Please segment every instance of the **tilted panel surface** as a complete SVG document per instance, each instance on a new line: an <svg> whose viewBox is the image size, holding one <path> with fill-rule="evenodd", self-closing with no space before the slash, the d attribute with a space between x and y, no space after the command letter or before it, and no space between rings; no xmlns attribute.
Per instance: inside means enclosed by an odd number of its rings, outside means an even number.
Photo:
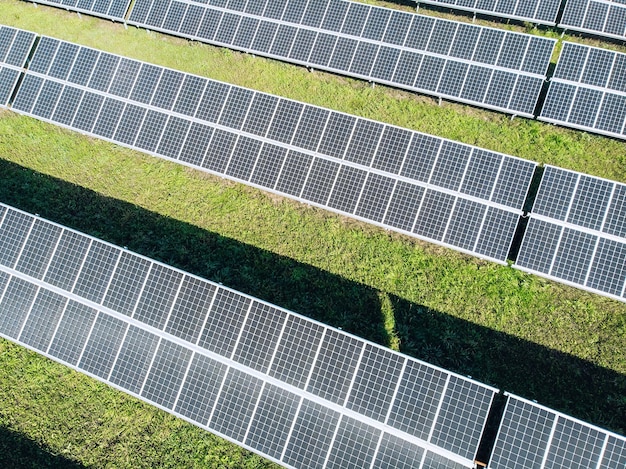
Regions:
<svg viewBox="0 0 626 469"><path fill-rule="evenodd" d="M512 157L443 139L147 64L43 36L35 52L26 76L13 104L13 110L85 133L321 207L501 263L506 260L536 164Z"/></svg>
<svg viewBox="0 0 626 469"><path fill-rule="evenodd" d="M0 108L6 108L8 105L33 46L36 36L34 33L21 30L5 26L0 26Z"/></svg>
<svg viewBox="0 0 626 469"><path fill-rule="evenodd" d="M45 5L64 9L69 11L73 11L116 21L124 21L125 16L131 3L131 0L24 0L26 1Z"/></svg>
<svg viewBox="0 0 626 469"><path fill-rule="evenodd" d="M514 395L509 395L488 468L493 469L529 468L556 469L604 469L626 467L626 437L607 431Z"/></svg>
<svg viewBox="0 0 626 469"><path fill-rule="evenodd" d="M0 335L108 383L289 467L411 467L427 469L433 460L450 467L471 467L495 392L493 388L408 357L298 315L13 208L0 204L0 240L5 256L0 259ZM154 305L154 316L146 316L144 305ZM66 266L68 274L62 282L57 279Z"/></svg>
<svg viewBox="0 0 626 469"><path fill-rule="evenodd" d="M456 9L503 18L509 18L522 21L555 26L557 17L562 0L520 0L516 1L504 0L418 0L417 4L430 4L440 6L446 8Z"/></svg>
<svg viewBox="0 0 626 469"><path fill-rule="evenodd" d="M191 0L136 0L127 23L141 27L336 73L346 75L518 115L532 116L544 81L555 41L551 39L446 20L343 0L289 0L285 2L239 2L195 2Z"/></svg>
<svg viewBox="0 0 626 469"><path fill-rule="evenodd" d="M543 176L515 267L624 301L626 284L626 185L547 165Z"/></svg>
<svg viewBox="0 0 626 469"><path fill-rule="evenodd" d="M626 40L626 5L623 1L599 0L566 0L562 17L559 23L559 27L570 30L575 30L601 36L623 40Z"/></svg>
<svg viewBox="0 0 626 469"><path fill-rule="evenodd" d="M548 93L538 119L622 139L626 139L626 54L579 44L565 42L553 77L550 82Z"/></svg>

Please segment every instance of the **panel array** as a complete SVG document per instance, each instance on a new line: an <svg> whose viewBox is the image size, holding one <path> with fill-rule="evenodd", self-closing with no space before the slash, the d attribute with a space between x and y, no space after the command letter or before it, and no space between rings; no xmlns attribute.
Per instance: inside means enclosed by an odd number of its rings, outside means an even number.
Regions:
<svg viewBox="0 0 626 469"><path fill-rule="evenodd" d="M418 0L418 4L429 4L498 17L515 19L521 21L550 25L555 26L557 17L561 4L561 0L520 0L516 1L506 0Z"/></svg>
<svg viewBox="0 0 626 469"><path fill-rule="evenodd" d="M516 267L615 298L624 302L626 278L626 185L554 167L548 166L543 176L517 261Z"/></svg>
<svg viewBox="0 0 626 469"><path fill-rule="evenodd" d="M191 0L136 0L127 23L142 27L337 73L520 115L532 117L556 40L440 19L343 0L303 0L243 2L239 1L212 1L205 5Z"/></svg>
<svg viewBox="0 0 626 469"><path fill-rule="evenodd" d="M626 467L626 438L588 424L514 395L509 396L488 469L534 468L549 469L613 469Z"/></svg>
<svg viewBox="0 0 626 469"><path fill-rule="evenodd" d="M25 0L31 2L51 6L99 17L110 19L116 21L123 21L128 10L131 0Z"/></svg>
<svg viewBox="0 0 626 469"><path fill-rule="evenodd" d="M0 335L30 347L51 358L78 369L290 467L383 467L430 468L434 460L448 467L471 467L496 389L402 355L324 325L74 231L0 204Z"/></svg>
<svg viewBox="0 0 626 469"><path fill-rule="evenodd" d="M589 33L623 40L626 39L626 5L623 1L617 0L613 1L609 0L566 0L565 6L559 27L570 30L575 30Z"/></svg>
<svg viewBox="0 0 626 469"><path fill-rule="evenodd" d="M554 76L551 80L547 96L539 119L546 121L616 137L622 139L626 139L626 54L583 45L565 42Z"/></svg>
<svg viewBox="0 0 626 469"><path fill-rule="evenodd" d="M502 263L506 260L535 167L534 163L396 127L170 70L49 38L43 36L33 57L26 76L13 104L13 110L66 126L70 128L303 201Z"/></svg>
<svg viewBox="0 0 626 469"><path fill-rule="evenodd" d="M0 26L0 108L6 108L14 91L32 48L36 35L33 33L4 26Z"/></svg>

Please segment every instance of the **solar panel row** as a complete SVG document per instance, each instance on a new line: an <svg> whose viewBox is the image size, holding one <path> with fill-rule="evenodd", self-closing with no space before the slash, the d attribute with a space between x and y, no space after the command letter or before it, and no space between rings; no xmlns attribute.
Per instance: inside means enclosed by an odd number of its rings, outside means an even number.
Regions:
<svg viewBox="0 0 626 469"><path fill-rule="evenodd" d="M583 45L565 42L539 119L623 139L626 137L626 54Z"/></svg>
<svg viewBox="0 0 626 469"><path fill-rule="evenodd" d="M509 393L505 410L489 465L489 469L533 468L552 469L613 469L626 467L626 438L591 425Z"/></svg>
<svg viewBox="0 0 626 469"><path fill-rule="evenodd" d="M368 80L524 116L532 116L544 81L555 41L550 39L365 5L343 0L294 0L278 2L211 2L207 6L190 0L136 0L127 23L171 34Z"/></svg>
<svg viewBox="0 0 626 469"><path fill-rule="evenodd" d="M601 0L567 0L559 26L565 29L581 31L588 33L622 40L626 39L626 5L623 1Z"/></svg>
<svg viewBox="0 0 626 469"><path fill-rule="evenodd" d="M412 359L263 302L42 219L0 204L0 334L118 387L291 467L433 467L428 461L441 460L448 467L471 467L496 389Z"/></svg>
<svg viewBox="0 0 626 469"><path fill-rule="evenodd" d="M13 110L57 123L73 129L269 190L499 262L506 260L535 167L533 163L446 140L213 81L45 37L39 43L13 104Z"/></svg>
<svg viewBox="0 0 626 469"><path fill-rule="evenodd" d="M0 25L0 108L6 108L14 91L21 73L33 46L36 36L34 33L20 30Z"/></svg>
<svg viewBox="0 0 626 469"><path fill-rule="evenodd" d="M131 0L25 0L45 5L62 8L72 11L109 19L116 21L123 21L130 5Z"/></svg>
<svg viewBox="0 0 626 469"><path fill-rule="evenodd" d="M561 0L457 0L417 0L417 4L428 4L504 18L508 18L540 24L552 25L556 25L557 16L561 4Z"/></svg>
<svg viewBox="0 0 626 469"><path fill-rule="evenodd" d="M517 261L516 267L625 301L626 278L626 185L554 167L548 166L543 176Z"/></svg>

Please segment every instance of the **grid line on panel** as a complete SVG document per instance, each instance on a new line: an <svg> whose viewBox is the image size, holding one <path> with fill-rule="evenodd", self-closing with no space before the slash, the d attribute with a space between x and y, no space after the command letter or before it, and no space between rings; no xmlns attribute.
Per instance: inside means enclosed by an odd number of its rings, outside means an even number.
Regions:
<svg viewBox="0 0 626 469"><path fill-rule="evenodd" d="M374 72L354 73L352 63L345 71L341 65L327 64L342 41L354 41L355 50L357 44L373 46L376 50L376 54L370 58L369 70L375 67L383 53L393 51L397 59L386 65L389 69L384 75L394 76L400 53L417 50L431 56L446 59L447 55L430 52L426 49L426 45L421 49L407 43L407 32L411 23L417 23L417 16L413 14L406 25L404 20L394 23L394 19L408 16L408 14L395 12L391 15L388 10L372 7L368 9L368 18L365 24L367 30L370 19L383 13L387 15L374 29L378 28L378 33L372 36L373 29L366 34L356 35L351 32L340 32L350 15L344 10L336 29L305 24L295 24L284 19L280 20L273 17L264 17L257 14L226 9L215 5L202 6L208 13L217 13L220 18L236 17L258 22L257 31L260 31L261 24L273 25L275 33L271 44L261 48L255 47L254 40L245 46L233 41L225 42L199 34L180 33L176 30L159 26L157 28L173 34L181 34L192 39L221 44L229 47L298 63L314 67L320 67L341 73L360 76L400 86L407 87L403 82L394 81L390 78L383 78ZM293 52L297 42L296 36L312 34L316 43L308 48L309 54L305 57L293 58ZM537 53L535 60L539 60L544 65L535 70L512 69L515 74L529 74L544 75L549 59L548 54ZM320 65L316 58L317 43L323 42L329 38L333 44L327 51L328 59L324 59ZM287 48L275 46L281 32L291 31L290 41ZM465 100L484 106L507 111L506 107L486 103L482 100L463 98ZM412 82L408 87L415 90L432 94L433 92ZM533 110L530 105L527 109L514 109L515 113L532 114ZM131 23L150 27L141 21L134 21L131 13ZM459 99L456 95L442 94L452 99ZM438 24L444 24L447 20L438 20ZM472 59L459 59L453 56L453 61ZM198 8L199 4L186 2ZM387 38L388 34L393 36L393 40ZM383 17L374 20L374 24ZM388 28L399 28L392 31Z"/></svg>
<svg viewBox="0 0 626 469"><path fill-rule="evenodd" d="M107 375L106 380L109 381L116 365L120 354L122 350L124 347L126 338L129 332L133 326L129 326L125 331L122 336L120 344L120 346L117 351L112 361L111 367Z"/></svg>
<svg viewBox="0 0 626 469"><path fill-rule="evenodd" d="M392 170L399 163L403 169L400 171L404 171L405 163L403 163L399 160L406 160L407 154L406 152L403 158L398 155L398 161L389 163L393 165L388 168L384 167L383 161L387 157L380 153L379 152L384 141L387 132L392 130L396 133L401 132L409 132L405 131L386 126L382 134L378 133L375 135L379 138L375 138L376 142L375 148L373 148L373 159L368 157L366 164L370 166L378 166L383 165L383 169L376 169L377 171L381 171ZM328 128L333 117L334 113L327 114L329 113L323 112L322 120L328 119L325 124L323 124L325 128L322 132L322 137L316 145L319 148L324 145L325 136L328 132ZM358 128L360 122L368 122L366 121L354 121L357 122L357 126L351 126L351 132L352 136L347 144L342 151L347 151L355 145L354 140L354 135ZM286 138L293 143L299 132L296 128L302 127L302 124L296 124L296 121L293 123L297 125L294 128L294 132L289 132ZM299 107L300 111L296 113L299 117L298 116L297 122L301 122L305 115L308 107L303 107ZM164 123L159 134L161 139L165 136L163 128L167 129L172 121L173 123L171 116L167 124ZM218 114L221 116L230 98L226 97L223 101ZM361 190L355 189L359 192L353 195L358 199L357 202L359 202L366 187L362 185ZM276 120L275 115L276 117L279 108L275 108L274 112L274 116L271 121L273 122L268 128L268 133L272 128ZM164 72L162 74L160 70L157 74L159 78L156 81L163 80ZM320 200L325 201L322 199L327 198L326 187L323 194L318 194L323 198ZM232 161L234 153L226 151L231 156L227 157ZM315 166L309 166L308 174L310 174L313 170ZM147 120L149 114L143 113L143 120ZM232 94L233 87L229 87L228 95ZM302 186L301 193L302 195L302 189L306 189L308 182L307 182ZM282 176L280 177L274 187L278 187ZM249 113L253 107L247 107L246 111L249 115ZM337 181L338 175L339 174L335 173L334 181ZM407 149L405 146L404 150L407 152L411 151L409 146ZM192 126L187 128L188 132L192 132ZM352 213L351 206L347 210L348 213ZM181 88L177 86L177 93L180 93ZM205 147L209 148L214 144L212 143L209 145L205 145ZM181 117L176 116L176 119L180 119L184 117L181 113ZM256 167L257 162L254 162L252 170ZM384 143L386 147L391 148L388 143ZM137 135L135 138L139 139L141 134L136 134ZM288 160L285 160L282 167L284 167ZM332 197L332 193L328 193L330 198ZM146 127L146 124L142 124L141 127ZM157 88L159 87L158 83L154 86ZM182 77L177 81L182 82ZM220 130L218 131L224 134L224 131ZM311 178L307 175L307 181ZM218 116L218 120L221 120L222 118ZM281 170L281 176L283 173L282 168ZM405 229L408 231L408 225ZM143 66L142 70L147 67ZM326 199L326 202L330 200L331 199ZM159 69L155 67L155 70L159 70ZM389 149L384 150L389 152ZM333 182L334 186L337 183ZM144 131L141 129L140 133ZM234 149L234 142L232 147ZM232 165L231 162L227 164ZM410 136L413 134L407 134ZM206 160L207 156L204 157ZM213 142L213 138L211 137L211 138ZM376 123L372 123L371 125ZM231 135L230 133L227 135ZM398 135L402 135L401 133ZM204 162L201 164L205 164ZM222 170L220 169L218 172ZM183 151L184 153L184 146Z"/></svg>
<svg viewBox="0 0 626 469"><path fill-rule="evenodd" d="M21 320L21 324L19 324L17 330L14 335L14 336L18 341L23 332L25 326L33 309L33 308L39 297L41 293L41 288L38 288L30 304L25 311L23 318ZM2 328L6 330L6 325L5 323L5 328ZM5 320L6 322L6 317ZM6 334L9 335L11 334Z"/></svg>
<svg viewBox="0 0 626 469"><path fill-rule="evenodd" d="M330 330L322 325L249 299L248 317L255 315L277 323L272 329L281 331L267 341L273 346L267 353L269 370L277 369L280 355L290 357L289 346L302 351L303 357L311 357L299 373L302 385L290 385L283 377L265 376L265 370L250 372L243 367L257 365L242 363L234 364L228 374L224 364L206 356L192 356L199 344L193 343L186 346L181 338L170 341L150 325L144 325L112 306L100 312L87 307L91 300L79 304L73 300L59 305L47 328L53 335L42 340L39 348L50 350L52 355L97 376L163 407L174 411L204 426L210 421L210 427L238 441L248 441L269 384L262 384L267 380L276 384L284 383L284 390L293 393L299 387L316 396L306 407L308 413L316 418L325 435L325 444L333 453L328 457L318 454L325 447L314 445L306 457L319 462L328 461L329 467L359 467L370 464L380 440L379 436L388 415L387 410L399 394L399 379L405 372L408 363L406 358L337 331ZM310 437L311 424L300 411L294 427L289 425L293 418L287 419L274 439L276 455L286 445L286 458L295 461L301 457L298 444ZM336 362L336 369L348 383L340 387L331 406L325 405L326 397L322 397L313 383L319 382L320 370L313 370L314 363L325 367L329 359ZM335 410L347 402L348 408L361 404L374 412L381 407L377 424L352 422ZM371 400L366 396L347 400L344 396L354 396L362 392L369 392L368 383L379 381L374 369L384 369L390 357L394 363L385 374L396 377L384 380L389 384L379 398ZM268 330L247 319L235 351L244 343L250 345L259 330ZM123 259L134 254L83 235L78 240L88 239L100 249L111 248L119 253L115 257L118 266L131 265ZM150 276L162 266L137 255L138 260L148 263L143 271L141 286L144 290ZM277 393L277 400L287 399L294 418L296 399L293 394ZM31 301L23 322L32 327L35 309ZM79 336L64 345L72 328L80 329ZM212 288L193 288L197 292L216 291L222 288L203 281ZM338 386L326 373L321 380L332 388ZM34 302L43 301L44 289L31 295ZM249 393L251 398L239 408L239 396ZM208 309L212 312L217 306L216 292ZM353 447L348 442L357 437L361 444ZM209 320L198 324L198 329L207 329ZM73 293L52 294L74 298ZM331 349L332 339L341 346ZM278 312L278 322L270 317ZM77 315L77 306L85 308ZM28 341L25 332L20 341ZM176 291L180 293L182 278ZM110 277L107 284L114 285Z"/></svg>
<svg viewBox="0 0 626 469"><path fill-rule="evenodd" d="M551 80L545 104L538 118L558 124L624 139L624 126L626 122L626 88L623 83L626 70L626 54L569 42L565 42L558 60L554 76ZM626 7L624 11L626 20Z"/></svg>
<svg viewBox="0 0 626 469"><path fill-rule="evenodd" d="M58 325L68 302L67 298L44 288L41 288L38 295L33 304L18 336L20 341L25 343L41 351L46 351L53 338L53 333Z"/></svg>
<svg viewBox="0 0 626 469"><path fill-rule="evenodd" d="M556 25L560 2L552 2L539 0L533 8L532 13L524 11L520 12L521 7L528 3L532 6L532 2L524 2L524 0L516 0L511 11L503 11L496 1L490 2L451 0L421 0L417 3L422 3L436 5L446 8L454 9L504 18L508 18L520 21L549 25L553 26ZM539 9L542 9L542 15L539 15Z"/></svg>
<svg viewBox="0 0 626 469"><path fill-rule="evenodd" d="M588 0L567 2L558 27L568 30L574 30L610 38L623 39L626 33L626 27L623 20L626 16L626 5L618 1Z"/></svg>

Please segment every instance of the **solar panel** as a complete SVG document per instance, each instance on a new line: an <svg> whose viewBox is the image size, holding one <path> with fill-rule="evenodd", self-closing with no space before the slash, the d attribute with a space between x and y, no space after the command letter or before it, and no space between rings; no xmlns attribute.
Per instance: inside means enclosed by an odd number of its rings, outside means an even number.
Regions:
<svg viewBox="0 0 626 469"><path fill-rule="evenodd" d="M418 0L417 4L430 4L448 8L455 9L502 18L509 18L521 21L555 26L557 15L559 11L561 0L521 0L517 1L503 0Z"/></svg>
<svg viewBox="0 0 626 469"><path fill-rule="evenodd" d="M547 166L541 182L516 264L518 268L624 301L626 284L626 185L558 168Z"/></svg>
<svg viewBox="0 0 626 469"><path fill-rule="evenodd" d="M565 42L539 118L542 120L622 139L626 138L626 54L583 45Z"/></svg>
<svg viewBox="0 0 626 469"><path fill-rule="evenodd" d="M33 66L28 72L13 104L13 110L226 177L302 201L502 263L506 260L535 167L534 163L392 126L119 57L91 49L63 47L69 43L43 37L33 57ZM57 61L74 61L64 78L56 78L50 73Z"/></svg>
<svg viewBox="0 0 626 469"><path fill-rule="evenodd" d="M601 36L623 40L626 39L626 5L623 1L615 0L567 0L559 26L560 27L569 30L574 30Z"/></svg>
<svg viewBox="0 0 626 469"><path fill-rule="evenodd" d="M0 335L109 384L288 467L403 467L428 468L433 459L449 467L471 467L496 389L405 356L298 315L13 208L0 203Z"/></svg>
<svg viewBox="0 0 626 469"><path fill-rule="evenodd" d="M512 394L508 394L508 399L488 468L493 469L508 469L516 467L539 467L549 469L565 468L572 469L608 469L626 466L626 438L578 420Z"/></svg>
<svg viewBox="0 0 626 469"><path fill-rule="evenodd" d="M128 10L131 0L24 0L30 2L64 9L69 11L73 11L116 21L123 21Z"/></svg>
<svg viewBox="0 0 626 469"><path fill-rule="evenodd" d="M32 48L36 35L33 33L4 26L0 26L0 108L6 108L8 105Z"/></svg>
<svg viewBox="0 0 626 469"><path fill-rule="evenodd" d="M320 69L514 114L532 117L546 74L555 40L429 17L342 0L306 2L291 0L276 5L272 2L245 10L234 4L199 4L191 0L136 0L127 23L145 28ZM537 15L543 14L544 7L537 7ZM556 0L544 0L544 6Z"/></svg>

